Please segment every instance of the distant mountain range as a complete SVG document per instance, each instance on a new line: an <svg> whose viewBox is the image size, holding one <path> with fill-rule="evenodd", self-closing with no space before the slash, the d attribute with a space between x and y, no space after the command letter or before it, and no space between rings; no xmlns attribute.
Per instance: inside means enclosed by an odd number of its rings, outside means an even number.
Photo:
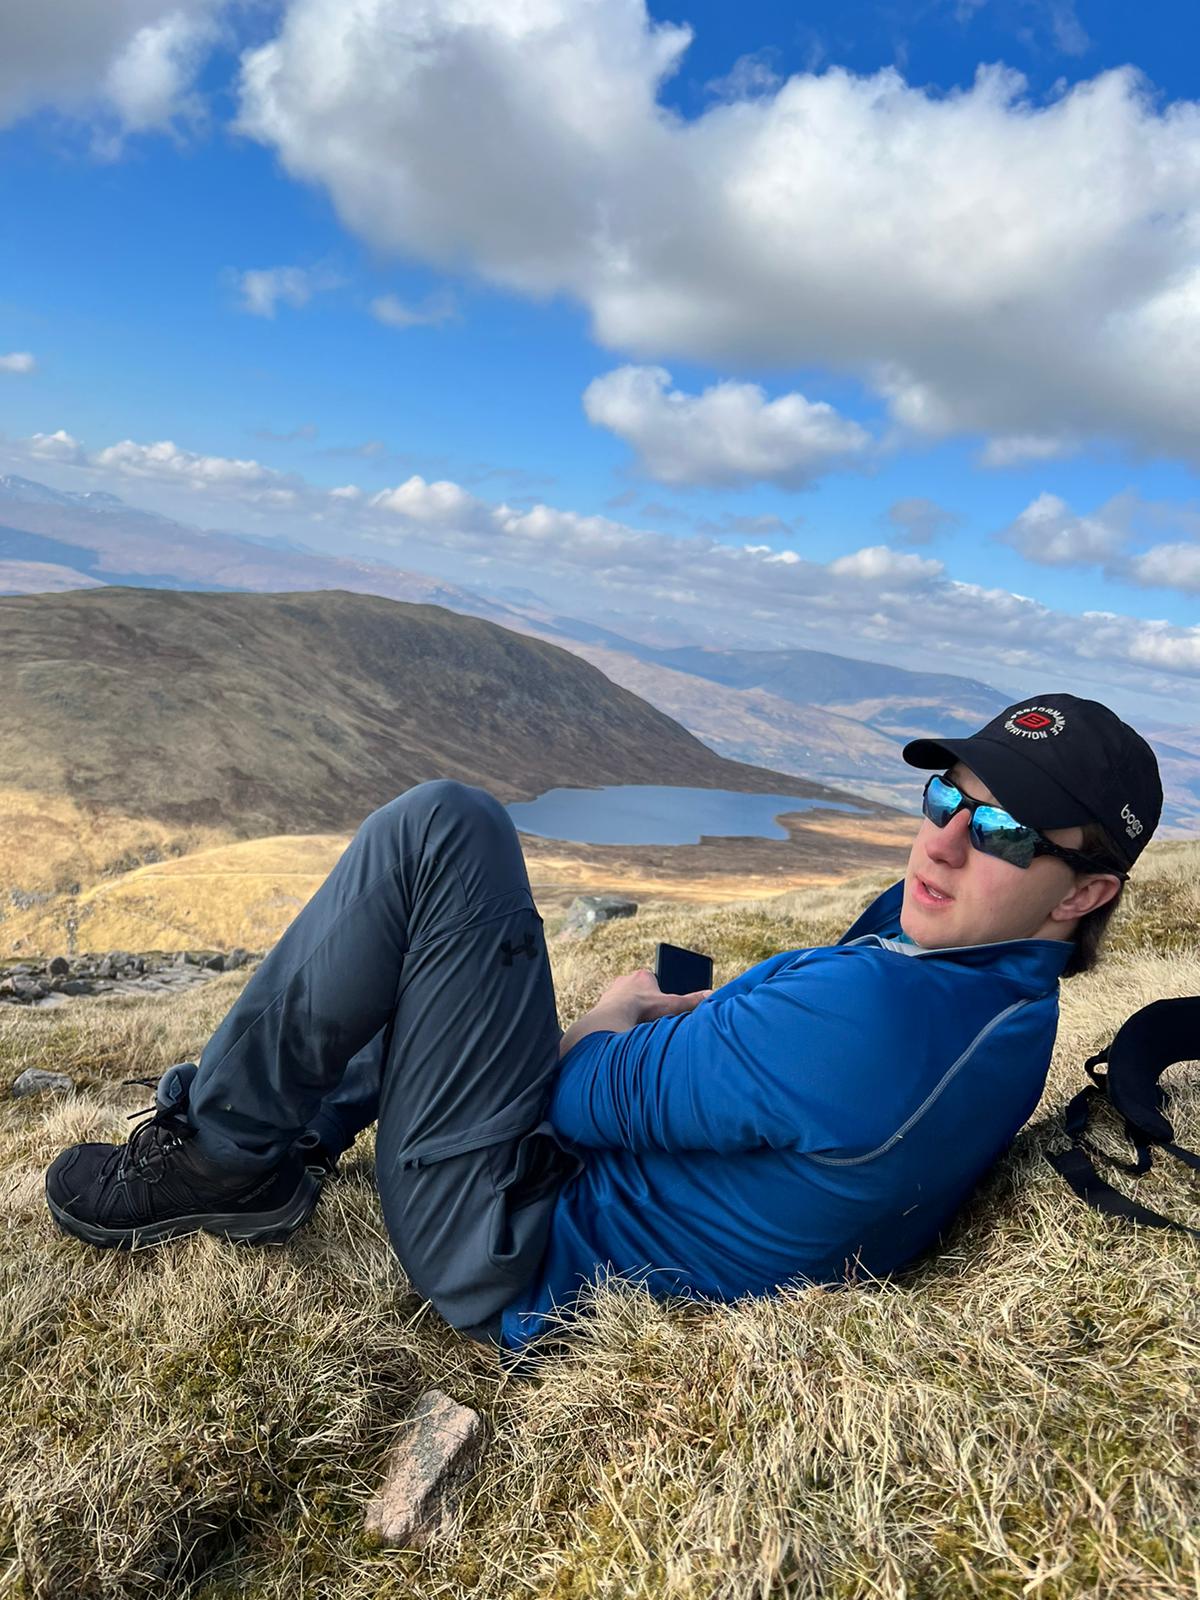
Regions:
<svg viewBox="0 0 1200 1600"><path fill-rule="evenodd" d="M1021 695L1020 684L1003 689L976 680L806 649L766 651L649 645L585 619L562 614L530 589L511 585L470 589L390 565L324 555L287 538L206 531L131 507L110 493L64 493L27 479L0 475L0 595L51 594L123 584L145 589L248 593L340 590L410 602L492 622L512 632L559 646L679 725L721 758L850 790L911 812L922 779L899 755L905 740L920 735L951 737L969 733ZM1200 728L1142 725L1159 758L1164 784L1163 836L1200 835Z"/></svg>

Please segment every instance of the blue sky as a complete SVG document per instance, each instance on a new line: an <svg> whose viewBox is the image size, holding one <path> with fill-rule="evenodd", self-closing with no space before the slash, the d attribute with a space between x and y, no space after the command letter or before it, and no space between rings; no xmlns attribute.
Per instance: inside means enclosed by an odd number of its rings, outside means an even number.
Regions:
<svg viewBox="0 0 1200 1600"><path fill-rule="evenodd" d="M8 241L0 287L0 467L67 488L100 488L203 526L281 534L323 549L449 576L469 587L525 583L562 607L653 633L656 619L701 642L808 645L1024 685L1069 687L1135 714L1194 721L1200 675L1200 388L1200 141L1193 24L1184 6L1136 9L1063 0L897 0L891 5L642 5L635 0L430 0L419 28L402 0L291 0L285 5L68 0L54 11L17 0L0 72L0 208Z"/></svg>

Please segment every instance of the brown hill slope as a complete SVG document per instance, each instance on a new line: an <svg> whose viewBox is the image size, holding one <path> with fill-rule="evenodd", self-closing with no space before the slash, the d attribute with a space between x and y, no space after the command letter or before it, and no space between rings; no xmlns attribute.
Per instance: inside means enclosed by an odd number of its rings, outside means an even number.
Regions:
<svg viewBox="0 0 1200 1600"><path fill-rule="evenodd" d="M843 793L790 775L723 759L665 715L563 648L433 605L415 605L338 590L309 593L253 594L113 588L0 599L0 737L8 785L182 827L217 826L236 837L353 829L369 811L412 783L446 775L486 787L507 804L559 785L678 784L751 790L769 788L833 799Z"/></svg>

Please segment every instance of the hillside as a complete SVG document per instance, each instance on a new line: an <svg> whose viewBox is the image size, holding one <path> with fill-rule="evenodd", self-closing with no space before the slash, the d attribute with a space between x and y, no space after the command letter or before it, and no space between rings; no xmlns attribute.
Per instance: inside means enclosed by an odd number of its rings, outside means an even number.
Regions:
<svg viewBox="0 0 1200 1600"><path fill-rule="evenodd" d="M195 1057L249 976L232 972L176 999L81 999L55 1012L0 1008L0 1090L30 1065L72 1074L78 1090L60 1099L0 1100L0 1158L7 1176L0 1229L0 1360L7 1404L0 1428L0 1553L9 1593L39 1600L514 1600L818 1600L906 1595L924 1600L1172 1600L1194 1592L1197 1489L1195 1245L1185 1237L1104 1218L1080 1204L1042 1157L1061 1142L1061 1108L1086 1079L1081 1065L1134 1009L1158 997L1200 992L1200 844L1152 842L1136 869L1097 970L1062 984L1060 1029L1045 1097L1030 1123L951 1228L942 1248L896 1278L834 1292L794 1285L775 1297L723 1305L665 1304L616 1279L603 1288L569 1344L526 1381L502 1375L492 1354L452 1333L407 1283L388 1244L374 1188L371 1132L362 1135L308 1225L283 1249L243 1249L203 1235L122 1256L58 1236L43 1202L43 1170L64 1145L83 1139L123 1140L148 1091L121 1083ZM612 977L649 960L659 939L713 952L717 985L775 951L835 940L889 879L872 873L835 886L748 905L673 907L607 924L582 943L549 939L561 1024L586 1011ZM493 1431L453 1536L420 1553L378 1548L361 1534L364 1511L419 1392L434 1384L487 1415ZM1160 1156L1147 1178L1105 1175L1152 1206L1197 1226L1200 1213L1187 1169ZM1177 1138L1200 1145L1197 1064L1180 1064L1165 1079ZM1129 1154L1116 1122L1103 1119L1101 1148Z"/></svg>
<svg viewBox="0 0 1200 1600"><path fill-rule="evenodd" d="M565 650L446 609L339 591L255 595L114 588L0 599L0 731L8 785L185 826L219 826L238 836L354 829L368 812L413 783L444 776L487 787L502 801L529 799L554 786L647 783L754 789L788 787L798 794L837 798L837 793L799 777L724 760L667 717Z"/></svg>

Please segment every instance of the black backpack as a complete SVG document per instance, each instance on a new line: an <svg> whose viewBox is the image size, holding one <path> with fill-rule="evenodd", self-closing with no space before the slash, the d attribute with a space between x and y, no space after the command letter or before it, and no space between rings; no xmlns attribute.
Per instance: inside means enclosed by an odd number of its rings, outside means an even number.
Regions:
<svg viewBox="0 0 1200 1600"><path fill-rule="evenodd" d="M1097 1210L1149 1226L1175 1229L1200 1239L1200 1231L1166 1217L1121 1194L1097 1174L1092 1159L1098 1157L1134 1177L1147 1172L1152 1164L1151 1146L1161 1147L1195 1171L1200 1171L1200 1154L1176 1145L1172 1127L1164 1113L1166 1094L1157 1081L1165 1068L1177 1062L1200 1058L1200 996L1156 1000L1129 1016L1108 1047L1083 1063L1093 1082L1071 1100L1065 1114L1065 1129L1073 1144L1065 1152L1046 1152L1047 1158L1080 1198ZM1135 1163L1122 1162L1088 1149L1083 1141L1091 1104L1104 1097L1124 1120L1126 1133L1138 1154ZM1107 1072L1096 1070L1106 1062Z"/></svg>

